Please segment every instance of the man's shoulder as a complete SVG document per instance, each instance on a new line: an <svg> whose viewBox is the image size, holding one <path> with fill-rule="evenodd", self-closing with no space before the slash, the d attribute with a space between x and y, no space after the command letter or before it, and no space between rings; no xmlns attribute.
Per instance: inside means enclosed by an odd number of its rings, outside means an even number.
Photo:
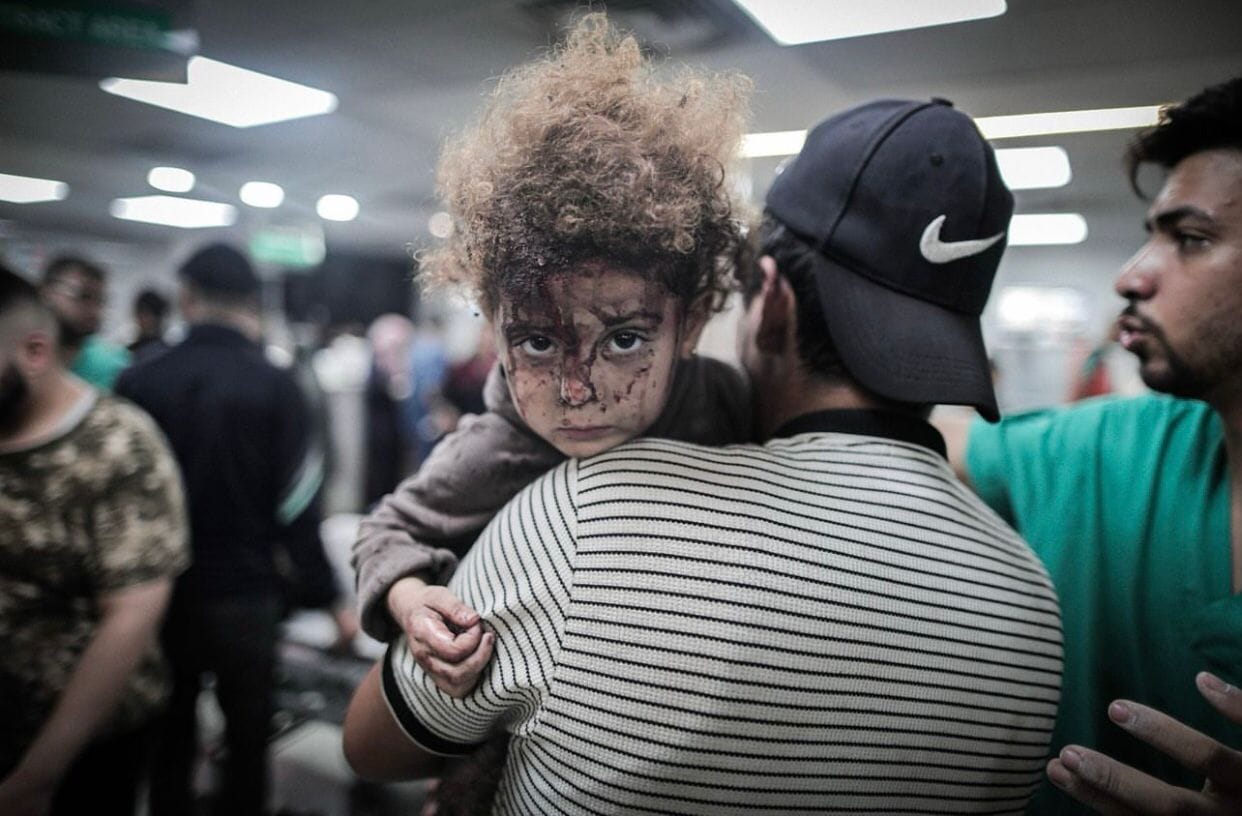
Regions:
<svg viewBox="0 0 1242 818"><path fill-rule="evenodd" d="M579 494L606 492L615 497L622 495L639 501L649 496L651 486L682 487L693 490L706 485L726 485L731 481L748 475L761 476L783 457L781 453L769 446L750 444L737 444L726 446L711 446L663 438L649 437L635 439L592 457L568 461L572 466L572 483Z"/></svg>
<svg viewBox="0 0 1242 818"><path fill-rule="evenodd" d="M90 449L111 460L123 460L145 455L153 449L164 451L167 445L161 432L152 418L142 409L124 397L101 394L79 428L78 433L81 440L88 444Z"/></svg>
<svg viewBox="0 0 1242 818"><path fill-rule="evenodd" d="M720 463L734 463L758 457L772 456L772 448L757 444L735 444L727 446L715 446L657 437L641 437L629 441L599 454L578 460L583 470L591 469L636 459L675 462L686 460L705 464Z"/></svg>
<svg viewBox="0 0 1242 818"><path fill-rule="evenodd" d="M123 372L118 380L117 391L128 397L148 393L164 393L177 388L188 379L205 379L209 382L225 381L242 388L276 385L281 387L297 385L290 371L271 362L260 347L237 345L214 345L199 343L187 343L183 341L148 359L138 362Z"/></svg>
<svg viewBox="0 0 1242 818"><path fill-rule="evenodd" d="M994 425L978 420L971 427L968 449L973 450L1003 441L1006 446L1017 447L1028 445L1057 446L1069 452L1093 450L1102 439L1117 444L1136 436L1148 439L1201 430L1210 431L1216 421L1213 411L1204 402L1157 393L1150 393L1131 397L1103 397L1090 399L1068 406L1034 410L1009 415Z"/></svg>

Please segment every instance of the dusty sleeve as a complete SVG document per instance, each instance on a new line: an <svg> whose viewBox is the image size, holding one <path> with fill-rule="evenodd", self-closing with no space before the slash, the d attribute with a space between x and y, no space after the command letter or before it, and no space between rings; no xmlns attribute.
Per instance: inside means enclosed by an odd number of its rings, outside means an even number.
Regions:
<svg viewBox="0 0 1242 818"><path fill-rule="evenodd" d="M465 416L455 431L442 439L416 474L406 479L363 520L350 556L355 572L362 629L379 640L389 641L400 632L386 610L386 595L397 579L416 574L441 585L451 577L458 560L500 508L522 489L565 458L558 451L519 424L502 405L488 401L497 408L478 416Z"/></svg>
<svg viewBox="0 0 1242 818"><path fill-rule="evenodd" d="M513 502L504 507L482 534L450 586L465 603L476 609L496 636L495 653L474 690L464 698L454 698L440 691L412 656L405 638L393 640L383 664L383 692L392 712L409 738L432 753L461 756L499 731L518 732L541 715L564 642L577 550L577 461L570 460L531 485Z"/></svg>

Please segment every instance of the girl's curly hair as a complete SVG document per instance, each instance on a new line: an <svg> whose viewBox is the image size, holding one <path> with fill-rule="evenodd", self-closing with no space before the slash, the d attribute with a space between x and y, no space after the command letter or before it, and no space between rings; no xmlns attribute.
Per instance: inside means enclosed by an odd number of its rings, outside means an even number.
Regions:
<svg viewBox="0 0 1242 818"><path fill-rule="evenodd" d="M465 289L490 314L502 299L530 294L544 278L599 260L618 264L657 280L687 305L703 297L712 309L719 309L732 288L742 220L725 181L725 166L735 154L745 124L750 81L739 75L703 76L687 70L664 82L657 79L634 38L616 33L602 13L584 16L562 45L546 57L511 71L501 79L477 124L445 145L438 172L439 189L453 221L453 232L442 245L421 257L423 287Z"/></svg>

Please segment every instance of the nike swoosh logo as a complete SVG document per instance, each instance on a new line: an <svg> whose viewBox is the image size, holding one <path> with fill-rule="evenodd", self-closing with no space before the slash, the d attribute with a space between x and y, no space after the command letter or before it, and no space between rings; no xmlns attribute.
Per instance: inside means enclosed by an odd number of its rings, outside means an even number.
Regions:
<svg viewBox="0 0 1242 818"><path fill-rule="evenodd" d="M944 264L982 253L999 241L1004 235L1004 231L988 238L950 242L940 241L940 230L947 216L941 214L926 227L920 242L920 251L925 259L934 264Z"/></svg>

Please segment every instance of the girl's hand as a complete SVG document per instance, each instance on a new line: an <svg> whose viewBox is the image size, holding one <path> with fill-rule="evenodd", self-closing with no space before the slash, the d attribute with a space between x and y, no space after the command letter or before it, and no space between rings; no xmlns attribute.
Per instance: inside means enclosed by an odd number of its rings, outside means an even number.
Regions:
<svg viewBox="0 0 1242 818"><path fill-rule="evenodd" d="M389 591L387 600L389 611L406 635L412 656L442 691L456 698L464 697L473 689L492 655L495 638L494 634L485 630L477 612L467 606L445 587L427 585L416 577L406 577L395 583Z"/></svg>

